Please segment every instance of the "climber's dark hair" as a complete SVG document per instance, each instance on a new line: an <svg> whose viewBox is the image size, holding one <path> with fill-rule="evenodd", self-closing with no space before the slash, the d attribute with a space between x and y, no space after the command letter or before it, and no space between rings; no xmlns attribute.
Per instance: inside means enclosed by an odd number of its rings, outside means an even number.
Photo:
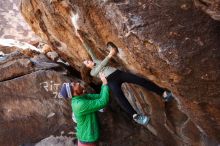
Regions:
<svg viewBox="0 0 220 146"><path fill-rule="evenodd" d="M112 42L108 42L107 45L107 47L110 47L115 48L117 53L118 53L118 47Z"/></svg>
<svg viewBox="0 0 220 146"><path fill-rule="evenodd" d="M83 63L80 69L81 76L83 81L89 84L90 82L91 84L91 79L92 79L90 75L91 68L88 67Z"/></svg>

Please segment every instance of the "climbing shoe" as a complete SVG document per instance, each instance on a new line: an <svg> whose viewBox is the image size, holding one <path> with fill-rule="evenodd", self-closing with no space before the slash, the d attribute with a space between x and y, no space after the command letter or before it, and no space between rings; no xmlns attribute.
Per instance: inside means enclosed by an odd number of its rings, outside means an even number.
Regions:
<svg viewBox="0 0 220 146"><path fill-rule="evenodd" d="M168 102L172 100L173 99L173 95L172 92L168 91L165 91L163 95L163 97L166 103L167 102Z"/></svg>
<svg viewBox="0 0 220 146"><path fill-rule="evenodd" d="M133 117L134 121L138 123L139 124L143 125L147 125L149 122L150 118L144 115L136 114L134 114Z"/></svg>

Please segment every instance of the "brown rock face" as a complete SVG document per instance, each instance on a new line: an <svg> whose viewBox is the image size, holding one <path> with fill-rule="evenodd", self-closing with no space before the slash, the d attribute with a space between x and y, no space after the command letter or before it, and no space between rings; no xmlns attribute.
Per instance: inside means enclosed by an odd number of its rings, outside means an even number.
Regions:
<svg viewBox="0 0 220 146"><path fill-rule="evenodd" d="M27 21L35 32L37 34L51 45L53 49L75 69L79 70L81 63L88 55L79 40L75 34L75 28L70 20L79 17L78 26L82 31L86 32L91 44L95 49L96 54L101 58L108 53L104 48L107 41L113 41L120 48L118 56L113 60L113 64L123 66L124 68L151 80L160 86L173 91L176 96L174 102L164 104L161 100L161 98L136 86L125 85L127 96L136 110L152 116L151 125L154 130L150 129L159 138L163 141L164 145L216 145L220 143L220 89L220 55L220 23L213 20L195 7L192 1L179 0L175 2L173 0L155 1L157 0L121 1L92 1L72 0L54 1L22 0L21 5L21 11Z"/></svg>
<svg viewBox="0 0 220 146"><path fill-rule="evenodd" d="M0 91L1 89L0 100L0 142L2 146L10 146L19 145L24 143L33 142L41 139L50 135L59 133L66 128L73 129L73 126L70 120L71 118L71 110L69 104L62 99L58 98L57 93L58 93L58 89L62 83L66 81L70 81L71 78L65 75L65 71L60 68L59 71L53 70L59 68L58 64L53 63L48 60L42 55L37 55L33 58L24 55L18 51L7 54L2 57L1 55L0 68L1 72L0 83Z"/></svg>
<svg viewBox="0 0 220 146"><path fill-rule="evenodd" d="M72 146L76 142L75 129L75 125L72 121L71 114L70 102L63 100L58 97L60 86L63 82L68 82L73 80L79 80L74 77L70 77L67 71L59 63L59 65L49 60L42 54L28 50L23 51L15 47L0 47L0 50L5 54L0 56L0 68L1 72L0 83L0 132L0 145L5 146L15 146L19 145L26 146L34 145L41 146L55 145L60 146ZM110 105L114 108L106 108L107 112L103 113L99 113L101 126L102 135L100 141L100 145L112 144L111 145L143 146L147 143L155 143L162 146L162 142L148 131L139 126L135 125L127 116L121 113L114 103ZM90 94L92 89L88 87L87 89ZM129 139L129 143L126 141L121 141L124 139ZM31 58L25 54L32 56ZM39 141L44 138L47 138L41 141Z"/></svg>

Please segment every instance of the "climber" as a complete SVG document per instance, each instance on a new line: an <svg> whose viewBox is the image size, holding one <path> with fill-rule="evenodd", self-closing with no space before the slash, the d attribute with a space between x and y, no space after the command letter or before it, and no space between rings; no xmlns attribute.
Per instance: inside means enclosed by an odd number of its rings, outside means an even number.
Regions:
<svg viewBox="0 0 220 146"><path fill-rule="evenodd" d="M60 96L66 99L71 99L71 102L72 110L75 116L75 119L77 123L77 130L78 146L95 146L98 140L100 135L99 130L98 120L95 112L103 108L108 104L109 100L109 88L107 84L107 81L103 73L100 73L100 78L102 81L101 91L100 94L84 94L84 87L81 86L80 83L65 83L63 84L60 92L59 95Z"/></svg>
<svg viewBox="0 0 220 146"><path fill-rule="evenodd" d="M122 71L113 67L107 65L109 61L118 51L118 49L116 45L111 42L107 42L107 46L110 50L110 53L106 56L104 60L98 60L92 49L88 46L87 40L84 36L83 31L82 33L79 29L76 33L76 34L79 38L83 44L83 45L89 54L91 56L92 60L85 60L82 67L81 71L82 77L85 81L88 81L89 74L94 77L98 77L97 76L100 71L104 73L106 73L105 74L107 78L109 87L116 98L116 100L123 110L128 113L130 117L132 117L134 121L142 125L146 125L148 124L150 119L149 117L142 114L138 114L133 108L125 96L121 88L122 83L126 82L128 83L132 83L140 85L153 92L163 97L166 102L171 100L172 98L172 94L171 92L157 86L157 85L150 81L130 73Z"/></svg>

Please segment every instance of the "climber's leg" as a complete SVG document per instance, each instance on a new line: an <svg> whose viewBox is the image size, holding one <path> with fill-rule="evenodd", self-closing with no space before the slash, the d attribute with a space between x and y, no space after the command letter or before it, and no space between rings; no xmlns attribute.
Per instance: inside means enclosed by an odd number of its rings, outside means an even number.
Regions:
<svg viewBox="0 0 220 146"><path fill-rule="evenodd" d="M121 84L116 81L108 81L108 84L117 102L124 111L129 114L130 117L133 117L134 114L138 114L137 113L133 108L125 96L122 90L121 89Z"/></svg>
<svg viewBox="0 0 220 146"><path fill-rule="evenodd" d="M136 84L142 86L147 89L153 92L154 92L159 95L162 96L165 90L165 89L162 88L158 86L152 82L144 78L138 76L134 74L122 71L121 72L120 77L123 83L124 82Z"/></svg>
<svg viewBox="0 0 220 146"><path fill-rule="evenodd" d="M171 99L172 101L173 96L172 92L166 90L158 86L152 82L144 78L143 78L131 73L121 71L121 73L119 73L119 77L122 83L124 82L136 84L142 86L148 90L149 90L163 97L166 102L170 101Z"/></svg>
<svg viewBox="0 0 220 146"><path fill-rule="evenodd" d="M130 117L132 117L134 121L142 125L147 125L149 122L150 118L144 115L138 114L133 108L125 96L121 88L122 82L120 78L121 71L118 70L116 71L108 77L107 78L108 82L108 86L109 86L117 102L121 107L124 111L128 113Z"/></svg>

